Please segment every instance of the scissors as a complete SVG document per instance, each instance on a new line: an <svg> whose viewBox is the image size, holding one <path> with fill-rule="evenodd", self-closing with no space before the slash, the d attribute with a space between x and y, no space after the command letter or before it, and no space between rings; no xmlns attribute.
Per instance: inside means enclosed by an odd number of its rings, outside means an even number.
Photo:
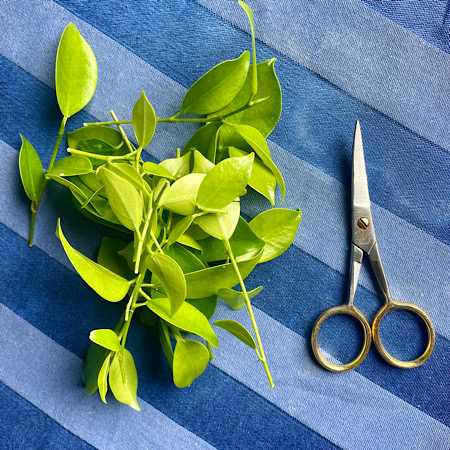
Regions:
<svg viewBox="0 0 450 450"><path fill-rule="evenodd" d="M362 139L359 120L357 121L354 135L352 173L352 238L348 301L343 305L331 308L322 313L317 319L313 327L311 342L314 354L319 363L328 370L335 372L344 372L355 368L363 362L369 351L372 341L383 358L393 366L406 369L418 367L426 362L431 355L435 344L435 332L432 322L424 310L414 304L394 301L390 294L386 277L381 260L373 224L363 149ZM422 355L412 361L402 361L395 358L387 352L381 341L380 334L380 325L383 318L389 313L396 310L407 310L419 316L425 323L428 334L428 340L426 348ZM319 329L325 320L331 316L341 314L349 315L357 319L364 329L364 343L360 352L354 360L345 364L335 364L324 358L319 349L318 340ZM377 281L385 299L385 303L378 311L375 317L371 328L365 316L354 305L354 300L364 253L367 253Z"/></svg>

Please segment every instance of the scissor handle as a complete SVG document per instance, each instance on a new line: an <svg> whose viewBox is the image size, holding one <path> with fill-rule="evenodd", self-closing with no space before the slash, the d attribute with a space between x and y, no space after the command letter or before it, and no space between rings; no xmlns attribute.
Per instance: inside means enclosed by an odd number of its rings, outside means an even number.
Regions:
<svg viewBox="0 0 450 450"><path fill-rule="evenodd" d="M435 332L434 327L429 317L423 309L414 304L394 301L390 300L381 308L375 317L372 327L373 339L377 349L384 359L393 366L405 369L409 369L418 367L426 362L432 354L435 343ZM403 310L401 309L410 311L419 316L424 322L427 328L428 336L427 346L422 355L415 359L410 361L402 361L395 358L388 353L381 342L380 333L380 327L382 319L389 313L396 310Z"/></svg>
<svg viewBox="0 0 450 450"><path fill-rule="evenodd" d="M357 367L364 361L369 351L372 342L371 329L369 324L364 316L356 307L347 304L331 308L322 313L317 319L313 327L311 338L312 349L317 360L324 368L334 372L341 372L348 371ZM350 315L358 320L363 327L364 333L364 344L358 356L351 362L344 364L335 364L324 358L320 351L318 343L318 336L320 327L326 319L334 315L339 315L341 314Z"/></svg>

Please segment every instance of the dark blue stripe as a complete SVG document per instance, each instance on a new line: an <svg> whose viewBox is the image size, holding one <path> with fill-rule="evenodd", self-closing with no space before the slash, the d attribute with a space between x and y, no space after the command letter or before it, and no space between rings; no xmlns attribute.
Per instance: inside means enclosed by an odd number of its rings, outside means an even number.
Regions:
<svg viewBox="0 0 450 450"><path fill-rule="evenodd" d="M127 346L134 355L139 375L139 396L181 425L218 448L286 448L293 445L299 448L336 448L331 443L266 400L210 364L201 378L188 389L181 390L175 387L172 381L170 369L161 351L156 334L135 321L127 341ZM123 304L110 304L96 296L77 274L67 269L35 246L30 249L24 239L2 225L0 229L0 250L9 258L2 258L0 269L3 275L0 281L0 291L9 293L3 300L4 304L51 338L80 357L84 357L88 341L87 336L92 329L115 326L123 310ZM217 423L221 423L221 428L230 431L217 436ZM18 267L24 279L18 282Z"/></svg>
<svg viewBox="0 0 450 450"><path fill-rule="evenodd" d="M426 4L413 0L397 2L393 1L381 2L378 0L362 0L373 9L380 13L444 51L450 53L448 14L449 3L441 0L427 0Z"/></svg>
<svg viewBox="0 0 450 450"><path fill-rule="evenodd" d="M72 434L44 413L35 407L19 395L0 382L0 447L4 450L40 449L44 450L77 449L92 449L93 447Z"/></svg>
<svg viewBox="0 0 450 450"><path fill-rule="evenodd" d="M270 137L277 144L345 184L350 180L346 155L350 154L353 129L356 118L361 120L363 136L366 152L366 165L370 177L371 199L375 202L446 243L450 242L448 231L448 175L449 156L447 151L416 135L399 124L357 100L322 78L264 44L257 41L257 52L259 60L277 57L276 69L283 91L283 110L280 122ZM208 69L223 60L233 58L250 45L249 36L213 14L192 0L172 2L139 2L127 8L118 0L112 0L106 4L97 0L88 3L71 0L58 3L118 42L159 70L184 86L189 87ZM204 39L217 46L213 54L203 51ZM189 10L189 20L185 21L185 12ZM379 171L380 167L389 167L389 171ZM134 31L132 35L128 31L131 26Z"/></svg>

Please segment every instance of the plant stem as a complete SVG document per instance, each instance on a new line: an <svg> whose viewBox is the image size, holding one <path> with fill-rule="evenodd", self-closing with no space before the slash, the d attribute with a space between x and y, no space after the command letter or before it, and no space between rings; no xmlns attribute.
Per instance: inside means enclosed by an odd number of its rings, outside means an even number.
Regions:
<svg viewBox="0 0 450 450"><path fill-rule="evenodd" d="M29 241L30 248L33 244L34 230L36 215L40 203L45 191L48 181L45 177L39 193L36 197L32 202L31 207L31 213L32 213L30 226ZM52 155L49 165L47 169L46 174L52 170L61 141L65 131L65 126L68 118L67 116L63 116Z"/></svg>
<svg viewBox="0 0 450 450"><path fill-rule="evenodd" d="M110 114L113 118L115 120L114 124L116 124L119 131L128 148L130 153L133 153L135 150L133 146L129 140L128 137L124 131L120 124L121 121L119 121L113 109L112 111L111 109ZM131 121L122 121L124 123L131 123Z"/></svg>
<svg viewBox="0 0 450 450"><path fill-rule="evenodd" d="M118 155L112 156L95 154L88 152L83 151L69 148L68 151L69 153L74 154L85 156L92 159L96 159L104 161L125 160L131 160L137 154L137 150L130 153L123 155Z"/></svg>
<svg viewBox="0 0 450 450"><path fill-rule="evenodd" d="M271 388L275 386L268 366L263 347L259 332L254 315L249 297L242 277L238 266L231 249L228 239L223 241L233 266L238 277L239 283L241 287L244 298L252 324L254 330L259 352L258 356L263 365L267 375Z"/></svg>

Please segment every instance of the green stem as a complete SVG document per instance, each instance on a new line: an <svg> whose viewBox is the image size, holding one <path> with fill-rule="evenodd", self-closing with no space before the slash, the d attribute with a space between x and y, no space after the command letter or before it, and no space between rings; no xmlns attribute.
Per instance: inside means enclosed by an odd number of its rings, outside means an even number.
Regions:
<svg viewBox="0 0 450 450"><path fill-rule="evenodd" d="M86 152L75 149L68 148L68 153L73 154L85 156L92 159L97 159L103 161L127 160L130 160L134 158L138 151L134 151L130 153L123 155L118 155L112 156L95 154L88 152Z"/></svg>
<svg viewBox="0 0 450 450"><path fill-rule="evenodd" d="M33 244L34 231L36 215L38 209L48 183L48 179L44 178L41 188L38 194L33 201L31 205L31 210L32 214L31 218L29 238L29 246L31 247ZM65 131L65 126L68 118L67 116L63 116L53 151L49 165L47 169L46 174L52 170L61 141Z"/></svg>
<svg viewBox="0 0 450 450"><path fill-rule="evenodd" d="M87 127L90 126L100 126L128 124L130 124L133 122L130 120L126 120L118 121L120 120L115 120L113 121L95 122L87 123L83 123L83 126Z"/></svg>
<svg viewBox="0 0 450 450"><path fill-rule="evenodd" d="M112 111L111 109L110 114L113 118L114 119L118 129L129 150L130 153L133 153L135 150L133 146L129 140L128 137L121 126L115 113L113 109ZM126 123L131 123L131 121L123 121Z"/></svg>
<svg viewBox="0 0 450 450"><path fill-rule="evenodd" d="M264 367L271 387L274 388L274 383L268 366L263 347L259 332L254 315L250 300L242 277L239 268L235 259L228 239L223 241L233 266L238 277L239 283L241 287L244 298L252 324L254 331L259 351L258 356L262 363Z"/></svg>

